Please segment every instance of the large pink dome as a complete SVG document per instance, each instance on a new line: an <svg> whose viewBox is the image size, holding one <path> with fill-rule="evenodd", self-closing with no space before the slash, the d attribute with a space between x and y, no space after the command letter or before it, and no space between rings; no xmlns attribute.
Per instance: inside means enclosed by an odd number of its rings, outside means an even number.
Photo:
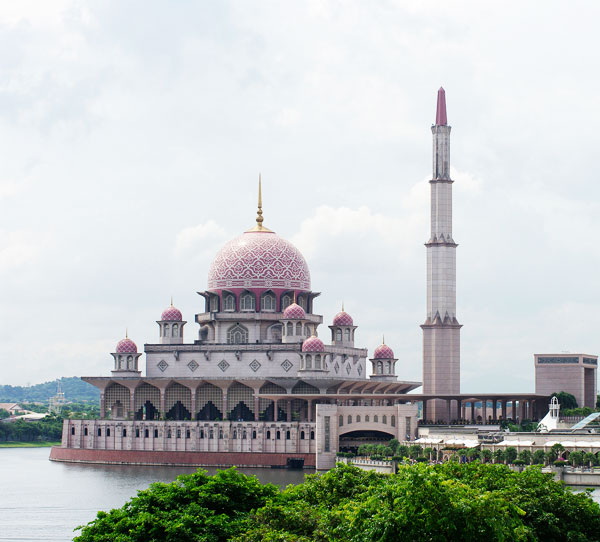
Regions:
<svg viewBox="0 0 600 542"><path fill-rule="evenodd" d="M218 252L210 267L208 277L208 290L219 290L225 288L289 289L304 290L310 290L310 274L308 266L304 258L297 248L289 242L270 231L249 231L230 241Z"/></svg>

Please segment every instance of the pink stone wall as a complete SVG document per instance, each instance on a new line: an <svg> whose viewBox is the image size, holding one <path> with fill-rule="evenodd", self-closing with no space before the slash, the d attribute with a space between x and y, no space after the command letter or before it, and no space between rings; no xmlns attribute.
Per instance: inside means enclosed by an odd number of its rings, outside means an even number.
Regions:
<svg viewBox="0 0 600 542"><path fill-rule="evenodd" d="M315 454L242 453L232 452L186 452L105 450L76 449L59 447L52 447L49 459L55 461L94 463L160 465L211 466L220 466L224 467L235 466L260 467L285 466L288 457L297 458L303 458L305 467L311 468L315 466Z"/></svg>

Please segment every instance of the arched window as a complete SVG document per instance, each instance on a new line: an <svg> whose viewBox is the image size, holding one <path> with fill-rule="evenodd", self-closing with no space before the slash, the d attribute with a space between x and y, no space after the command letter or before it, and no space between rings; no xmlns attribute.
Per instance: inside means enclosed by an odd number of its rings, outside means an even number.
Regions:
<svg viewBox="0 0 600 542"><path fill-rule="evenodd" d="M202 428L200 431L200 439L204 439L204 431Z"/></svg>
<svg viewBox="0 0 600 542"><path fill-rule="evenodd" d="M339 425L341 428L344 424L343 416L341 414L339 417Z"/></svg>
<svg viewBox="0 0 600 542"><path fill-rule="evenodd" d="M256 439L257 434L255 430L253 430L252 433L252 439Z"/></svg>
<svg viewBox="0 0 600 542"><path fill-rule="evenodd" d="M248 330L243 326L236 324L229 329L227 333L227 340L228 344L244 344L248 343Z"/></svg>
<svg viewBox="0 0 600 542"><path fill-rule="evenodd" d="M356 423L360 423L361 421L361 417L362 416L358 415L356 417Z"/></svg>
<svg viewBox="0 0 600 542"><path fill-rule="evenodd" d="M382 423L385 424L387 424L387 416L385 415L383 415L382 419Z"/></svg>
<svg viewBox="0 0 600 542"><path fill-rule="evenodd" d="M310 324L306 324L305 329L305 336L310 337L312 335L310 326L308 325Z"/></svg>
<svg viewBox="0 0 600 542"><path fill-rule="evenodd" d="M281 309L282 313L292 302L292 299L290 295L286 294L281 299Z"/></svg>
<svg viewBox="0 0 600 542"><path fill-rule="evenodd" d="M347 423L350 424L352 424L352 416L350 415L348 415L347 419Z"/></svg>
<svg viewBox="0 0 600 542"><path fill-rule="evenodd" d="M287 325L287 334L288 336L292 336L293 334L293 324L290 322L288 322Z"/></svg>
<svg viewBox="0 0 600 542"><path fill-rule="evenodd" d="M247 438L247 434L246 431L243 431L242 438L243 439L245 440Z"/></svg>
<svg viewBox="0 0 600 542"><path fill-rule="evenodd" d="M212 429L211 429L209 433L209 439L214 439L214 433Z"/></svg>
<svg viewBox="0 0 600 542"><path fill-rule="evenodd" d="M149 438L149 429L145 429L144 432L144 438Z"/></svg>
<svg viewBox="0 0 600 542"><path fill-rule="evenodd" d="M237 439L237 432L238 431L234 430L233 435L233 439Z"/></svg>
<svg viewBox="0 0 600 542"><path fill-rule="evenodd" d="M286 432L286 440L290 440L291 438L291 434L289 430L287 431Z"/></svg>
<svg viewBox="0 0 600 542"><path fill-rule="evenodd" d="M350 341L350 330L351 329L347 328L345 330L345 339L348 341Z"/></svg>
<svg viewBox="0 0 600 542"><path fill-rule="evenodd" d="M241 296L240 303L240 307L241 311L255 311L255 296L250 293L246 293Z"/></svg>
<svg viewBox="0 0 600 542"><path fill-rule="evenodd" d="M315 369L321 369L321 355L319 354L318 353L315 357Z"/></svg>
<svg viewBox="0 0 600 542"><path fill-rule="evenodd" d="M218 311L218 300L219 300L218 296L214 295L210 297L210 310L211 312L215 312Z"/></svg>
<svg viewBox="0 0 600 542"><path fill-rule="evenodd" d="M296 325L296 334L297 336L301 336L302 334L302 324L299 322L297 322Z"/></svg>
<svg viewBox="0 0 600 542"><path fill-rule="evenodd" d="M88 436L88 429L86 426L84 429L84 436ZM124 428L123 433L124 433L123 436L126 436L126 431Z"/></svg>
<svg viewBox="0 0 600 542"><path fill-rule="evenodd" d="M271 434L270 430L267 430L266 435L266 439L269 440L271 439Z"/></svg>
<svg viewBox="0 0 600 542"><path fill-rule="evenodd" d="M110 437L110 428L107 428L106 432L106 436L109 437Z"/></svg>
<svg viewBox="0 0 600 542"><path fill-rule="evenodd" d="M276 440L280 440L281 438L281 432L278 430L276 433Z"/></svg>
<svg viewBox="0 0 600 542"><path fill-rule="evenodd" d="M396 426L396 420L395 415L392 415L391 418L391 426L394 427Z"/></svg>
<svg viewBox="0 0 600 542"><path fill-rule="evenodd" d="M158 429L154 429L154 438L158 438Z"/></svg>
<svg viewBox="0 0 600 542"><path fill-rule="evenodd" d="M224 310L230 312L234 312L235 310L235 297L231 294L227 294L224 299Z"/></svg>
<svg viewBox="0 0 600 542"><path fill-rule="evenodd" d="M314 431L311 431L310 434L310 440L314 440L315 436L315 435Z"/></svg>
<svg viewBox="0 0 600 542"><path fill-rule="evenodd" d="M339 328L337 328L335 332L335 340L337 341L341 341L342 339L342 330Z"/></svg>
<svg viewBox="0 0 600 542"><path fill-rule="evenodd" d="M380 361L378 361L377 364L377 374L383 374L383 363Z"/></svg>
<svg viewBox="0 0 600 542"><path fill-rule="evenodd" d="M387 363L387 372L388 374L392 374L392 363L393 362L389 361Z"/></svg>
<svg viewBox="0 0 600 542"><path fill-rule="evenodd" d="M370 419L369 415L366 415L365 418L365 422L369 422L370 420Z"/></svg>
<svg viewBox="0 0 600 542"><path fill-rule="evenodd" d="M164 335L165 337L169 335L169 324L164 324Z"/></svg>
<svg viewBox="0 0 600 542"><path fill-rule="evenodd" d="M306 357L306 369L312 369L312 356L309 354L307 354Z"/></svg>
<svg viewBox="0 0 600 542"><path fill-rule="evenodd" d="M75 435L75 427L71 427L71 435Z"/></svg>
<svg viewBox="0 0 600 542"><path fill-rule="evenodd" d="M169 429L167 433L167 437L169 440L172 436L172 433L170 429Z"/></svg>
<svg viewBox="0 0 600 542"><path fill-rule="evenodd" d="M178 333L179 329L177 328L179 328L178 324L173 324L172 327L172 337L178 337Z"/></svg>
<svg viewBox="0 0 600 542"><path fill-rule="evenodd" d="M301 431L300 435L300 439L303 440L305 439L305 432L303 431Z"/></svg>
<svg viewBox="0 0 600 542"><path fill-rule="evenodd" d="M219 431L219 437L217 438L222 439L223 439L223 432L221 428Z"/></svg>
<svg viewBox="0 0 600 542"><path fill-rule="evenodd" d="M261 311L273 312L276 308L276 296L272 293L268 292L263 295L261 301Z"/></svg>
<svg viewBox="0 0 600 542"><path fill-rule="evenodd" d="M133 356L129 355L128 357L127 355L127 369L132 370L133 370Z"/></svg>
<svg viewBox="0 0 600 542"><path fill-rule="evenodd" d="M374 415L374 423L378 423L378 415Z"/></svg>
<svg viewBox="0 0 600 542"><path fill-rule="evenodd" d="M297 297L297 304L303 308L306 312L306 297L303 295L301 295Z"/></svg>

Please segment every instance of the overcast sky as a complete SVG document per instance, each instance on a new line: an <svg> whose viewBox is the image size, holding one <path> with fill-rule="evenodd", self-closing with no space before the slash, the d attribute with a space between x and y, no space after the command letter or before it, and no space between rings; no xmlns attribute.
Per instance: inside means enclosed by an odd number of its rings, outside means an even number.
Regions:
<svg viewBox="0 0 600 542"><path fill-rule="evenodd" d="M194 315L205 307L196 291L205 289L209 264L220 246L254 224L258 171L262 172L265 225L296 244L310 264L313 289L322 292L315 306L328 325L343 301L358 327L356 344L374 351L383 333L397 355L400 379L421 380L422 330L426 307L426 242L429 237L429 179L431 175L431 128L439 85L446 89L454 184L454 238L457 243L458 317L462 325L462 391L526 391L534 390L533 353L600 351L599 315L600 156L597 137L600 120L600 78L598 67L600 3L592 2L438 2L390 1L224 2L87 2L21 1L0 3L0 291L3 315L0 336L0 384L33 384L63 376L110 375L114 346L127 329L139 347L158 338L157 320L172 296L187 320L186 341L197 337Z"/></svg>

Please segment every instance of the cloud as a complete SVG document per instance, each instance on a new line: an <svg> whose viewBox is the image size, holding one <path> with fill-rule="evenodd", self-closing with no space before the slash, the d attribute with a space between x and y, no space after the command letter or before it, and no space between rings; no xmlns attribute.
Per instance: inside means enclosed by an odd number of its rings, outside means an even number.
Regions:
<svg viewBox="0 0 600 542"><path fill-rule="evenodd" d="M181 257L193 251L206 250L206 243L212 247L216 242L221 241L226 238L226 231L213 220L210 220L205 223L190 227L185 228L178 233L175 240L175 246L174 251L177 256Z"/></svg>

